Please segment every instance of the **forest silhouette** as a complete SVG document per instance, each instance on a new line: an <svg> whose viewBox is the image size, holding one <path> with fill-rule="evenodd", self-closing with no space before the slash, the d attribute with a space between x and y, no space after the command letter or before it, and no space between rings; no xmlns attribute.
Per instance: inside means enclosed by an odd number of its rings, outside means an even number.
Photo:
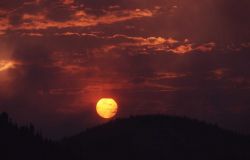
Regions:
<svg viewBox="0 0 250 160"><path fill-rule="evenodd" d="M54 141L43 138L42 135L37 133L32 125L22 127L18 127L9 117L7 113L2 113L0 116L0 160L15 160L19 159L30 160L81 160L88 159L92 160L99 159L118 160L149 159L167 159L180 160L184 159L193 160L250 160L250 137L247 135L243 135L235 132L222 129L216 125L203 122L196 120L183 117L167 116L161 115L136 116L125 119L119 119L113 120L105 124L92 128L86 130L76 136L68 137L58 141Z"/></svg>

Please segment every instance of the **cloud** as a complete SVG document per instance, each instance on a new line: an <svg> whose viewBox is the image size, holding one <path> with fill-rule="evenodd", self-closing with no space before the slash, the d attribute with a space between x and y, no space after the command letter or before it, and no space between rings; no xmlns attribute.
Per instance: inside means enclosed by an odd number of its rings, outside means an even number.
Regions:
<svg viewBox="0 0 250 160"><path fill-rule="evenodd" d="M63 0L63 4L68 5L74 4L74 0Z"/></svg>
<svg viewBox="0 0 250 160"><path fill-rule="evenodd" d="M166 44L171 44L169 45L173 44L178 43L178 41L172 38L155 37L146 37L148 38L140 37L132 37L124 35L121 35L117 34L119 35L114 35L110 38L119 39L127 39L128 42L123 44L124 45L133 46L131 45L140 46L154 46Z"/></svg>
<svg viewBox="0 0 250 160"><path fill-rule="evenodd" d="M211 52L216 46L217 45L213 42L209 42L211 43L207 43L196 47L195 49L196 51L207 52Z"/></svg>
<svg viewBox="0 0 250 160"><path fill-rule="evenodd" d="M0 72L10 69L16 68L15 67L15 65L16 63L12 61L8 61L0 60Z"/></svg>
<svg viewBox="0 0 250 160"><path fill-rule="evenodd" d="M188 52L190 52L194 49L192 49L192 45L191 44L187 44L185 45L181 45L176 48L171 50L173 52L179 54L184 54Z"/></svg>
<svg viewBox="0 0 250 160"><path fill-rule="evenodd" d="M30 32L32 33L23 33L22 36L26 36L37 37L42 37L44 35L40 33L34 33Z"/></svg>
<svg viewBox="0 0 250 160"><path fill-rule="evenodd" d="M7 30L9 26L8 23L9 23L8 19L2 18L0 18L0 36L5 35L6 34L6 30Z"/></svg>
<svg viewBox="0 0 250 160"><path fill-rule="evenodd" d="M177 54L184 54L196 51L197 52L205 52L209 53L210 52L214 49L215 49L216 45L214 42L209 42L211 43L207 43L199 45L195 47L191 44L187 44L181 45L173 49L171 49L169 50Z"/></svg>
<svg viewBox="0 0 250 160"><path fill-rule="evenodd" d="M57 8L55 9L50 9L54 11L48 12L44 10L34 13L24 13L18 17L18 21L19 25L14 25L6 20L0 22L5 24L5 26L2 26L1 30L6 30L8 25L8 29L17 30L36 30L52 28L54 27L59 29L73 27L83 27L94 26L102 24L111 24L124 21L146 17L152 17L156 12L156 10L142 9L127 10L109 11L105 11L103 15L99 16L88 14L83 9L79 10L75 9L72 10L68 8L65 9L61 8Z"/></svg>

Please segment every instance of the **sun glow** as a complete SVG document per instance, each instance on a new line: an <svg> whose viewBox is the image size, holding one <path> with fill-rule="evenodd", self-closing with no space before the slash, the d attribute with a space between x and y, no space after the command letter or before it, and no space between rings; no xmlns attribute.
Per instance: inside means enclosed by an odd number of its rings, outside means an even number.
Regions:
<svg viewBox="0 0 250 160"><path fill-rule="evenodd" d="M114 99L110 98L103 98L98 101L96 106L96 110L99 116L101 116L103 118L108 119L113 117L117 114L118 106Z"/></svg>

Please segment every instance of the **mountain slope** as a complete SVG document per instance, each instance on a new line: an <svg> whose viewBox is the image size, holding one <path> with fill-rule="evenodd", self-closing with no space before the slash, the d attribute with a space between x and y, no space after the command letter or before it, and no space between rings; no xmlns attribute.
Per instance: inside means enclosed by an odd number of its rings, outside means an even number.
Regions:
<svg viewBox="0 0 250 160"><path fill-rule="evenodd" d="M141 117L132 117L128 119L123 119L112 121L106 124L86 131L76 136L66 139L62 143L63 145L69 147L71 151L77 158L82 159L150 159L192 159L196 160L201 159L205 160L214 159L236 159L241 160L250 158L250 144L249 137L241 136L235 133L218 128L218 127L194 120L183 118L163 116L143 116Z"/></svg>

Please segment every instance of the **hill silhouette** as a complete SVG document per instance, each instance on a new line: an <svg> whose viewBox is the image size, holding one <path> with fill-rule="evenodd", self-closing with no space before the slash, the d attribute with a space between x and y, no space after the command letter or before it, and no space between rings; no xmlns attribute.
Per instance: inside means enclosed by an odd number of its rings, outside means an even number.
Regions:
<svg viewBox="0 0 250 160"><path fill-rule="evenodd" d="M221 159L225 160L232 159L249 159L250 142L248 137L239 135L239 134L221 129L216 126L192 119L157 115L159 116L145 116L131 117L128 119L123 119L115 120L101 126L93 128L73 137L67 139L63 141L63 145L69 147L76 157L83 159L118 159L177 159L175 160L184 159L204 159L202 160Z"/></svg>
<svg viewBox="0 0 250 160"><path fill-rule="evenodd" d="M43 138L40 134L36 133L34 127L31 125L27 126L19 127L14 123L12 121L9 117L7 113L4 113L0 114L0 159L3 160L20 160L18 159L27 160L49 160L56 159L65 160L70 158L67 153L62 150L60 146L58 146L56 142L53 142Z"/></svg>
<svg viewBox="0 0 250 160"><path fill-rule="evenodd" d="M64 160L106 159L112 160L115 159L123 160L146 159L167 159L180 160L184 159L193 160L209 160L213 159L220 160L250 160L250 138L246 136L219 128L219 127L192 119L161 115L149 116L137 116L124 119L113 120L107 123L87 130L75 136L66 138L60 141L54 142L44 139L40 135L35 133L34 127L18 127L8 119L7 114L0 114L0 141L1 149L0 159L7 159L11 160L18 159L25 159L48 160L53 159Z"/></svg>

